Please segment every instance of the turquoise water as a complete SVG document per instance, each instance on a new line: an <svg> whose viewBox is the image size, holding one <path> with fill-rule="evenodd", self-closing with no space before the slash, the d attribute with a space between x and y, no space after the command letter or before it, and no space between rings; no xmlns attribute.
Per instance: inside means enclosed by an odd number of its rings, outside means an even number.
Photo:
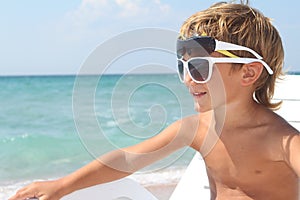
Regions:
<svg viewBox="0 0 300 200"><path fill-rule="evenodd" d="M89 162L101 154L116 148L127 146L140 142L156 134L171 123L184 116L194 113L192 100L183 84L179 82L177 75L171 74L167 75L106 75L101 77L91 76L78 77L72 76L58 76L0 77L0 94L1 98L0 115L0 187L12 186L16 184L33 180L54 178L67 174ZM150 170L154 171L172 165L171 170L182 167L188 163L192 153L187 153L183 150L171 157L154 165ZM89 101L89 90L93 95L93 100ZM83 102L81 105L76 102ZM97 122L96 126L93 121Z"/></svg>

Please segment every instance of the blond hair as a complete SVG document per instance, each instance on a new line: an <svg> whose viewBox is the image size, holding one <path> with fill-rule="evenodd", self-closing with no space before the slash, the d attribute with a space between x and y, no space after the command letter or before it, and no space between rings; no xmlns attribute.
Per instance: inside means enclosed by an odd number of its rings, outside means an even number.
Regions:
<svg viewBox="0 0 300 200"><path fill-rule="evenodd" d="M272 103L271 100L274 94L276 79L281 75L283 75L282 71L284 56L284 52L281 38L275 27L271 24L271 20L263 15L261 12L249 6L248 2L239 4L233 3L220 2L211 6L207 9L196 13L187 19L181 27L180 32L181 37L186 38L196 35L205 34L221 41L237 44L251 48L262 56L264 61L271 67L274 73L273 75L269 75L264 69L260 77L255 84L256 88L254 94L257 101L261 104L269 108L274 110L279 108L282 102ZM249 52L241 51L231 51L232 53L241 57L254 57Z"/></svg>

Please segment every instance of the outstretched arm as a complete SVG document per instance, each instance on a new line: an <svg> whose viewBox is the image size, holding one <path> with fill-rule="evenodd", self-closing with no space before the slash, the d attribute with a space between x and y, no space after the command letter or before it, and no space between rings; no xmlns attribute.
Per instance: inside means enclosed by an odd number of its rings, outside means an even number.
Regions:
<svg viewBox="0 0 300 200"><path fill-rule="evenodd" d="M70 193L79 189L87 187L101 183L107 182L127 176L129 173L124 172L116 170L105 165L97 160L92 161L92 162L73 173L69 175L59 179L51 181L36 182L29 185L19 190L14 196L9 199L12 200L23 200L27 198L34 197L38 198L40 200L58 200L64 196Z"/></svg>
<svg viewBox="0 0 300 200"><path fill-rule="evenodd" d="M18 191L16 195L9 200L22 200L31 197L37 197L41 200L57 200L66 195L80 189L99 184L108 182L122 178L150 164L165 157L171 153L182 147L190 144L194 138L193 131L191 131L192 126L187 122L189 120L180 120L171 125L158 135L139 144L126 148L113 151L108 153L71 174L57 180L51 181L34 183Z"/></svg>

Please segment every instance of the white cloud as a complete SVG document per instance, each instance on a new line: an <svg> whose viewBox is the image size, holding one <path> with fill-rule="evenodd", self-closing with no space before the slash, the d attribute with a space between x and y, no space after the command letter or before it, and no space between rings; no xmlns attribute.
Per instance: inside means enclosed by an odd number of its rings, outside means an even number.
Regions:
<svg viewBox="0 0 300 200"><path fill-rule="evenodd" d="M81 4L79 5L77 9L70 11L67 13L66 14L66 19L73 22L76 25L80 25L87 24L93 22L97 20L102 16L104 16L106 15L105 10L106 12L106 9L109 5L107 0L82 0Z"/></svg>
<svg viewBox="0 0 300 200"><path fill-rule="evenodd" d="M161 11L165 13L168 13L170 10L170 6L167 4L160 3L162 2L159 0L154 0L154 2L158 7L160 10Z"/></svg>
<svg viewBox="0 0 300 200"><path fill-rule="evenodd" d="M165 21L169 22L170 18L171 10L169 5L161 2L160 0L82 0L75 9L68 11L60 21L56 21L50 26L45 26L45 30L52 32L51 37L58 43L67 43L70 45L77 43L92 43L95 41L99 42L102 38L106 38L116 34L121 31L131 30L143 26L155 26Z"/></svg>
<svg viewBox="0 0 300 200"><path fill-rule="evenodd" d="M169 12L170 8L170 6L166 4L162 4L160 0L150 0L146 1L140 0L115 0L116 4L118 5L120 9L120 13L117 14L121 17L136 17L150 15L154 15L152 14L159 15L163 15Z"/></svg>
<svg viewBox="0 0 300 200"><path fill-rule="evenodd" d="M138 3L132 0L115 0L116 4L118 5L122 12L118 13L119 16L124 17L136 16L143 13L148 9L146 8L140 7L140 5L138 5Z"/></svg>
<svg viewBox="0 0 300 200"><path fill-rule="evenodd" d="M139 18L143 17L152 16L166 15L170 10L170 6L161 2L160 0L82 0L81 4L79 5L77 9L71 11L66 14L66 17L70 19L76 24L82 24L80 25L92 23L99 20L103 20L103 18L114 19L118 19L122 18L123 19L130 18L131 20L135 17Z"/></svg>

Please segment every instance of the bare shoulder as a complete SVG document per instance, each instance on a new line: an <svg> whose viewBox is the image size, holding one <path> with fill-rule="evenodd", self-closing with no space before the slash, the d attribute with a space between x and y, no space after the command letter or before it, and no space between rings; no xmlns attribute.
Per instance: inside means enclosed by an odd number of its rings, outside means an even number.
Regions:
<svg viewBox="0 0 300 200"><path fill-rule="evenodd" d="M201 113L189 116L184 118L177 122L180 127L180 133L184 136L186 141L187 141L186 146L189 146L202 154L201 149L203 149L204 141L205 140L211 141L211 139L213 140L217 140L215 132L212 132L212 127L214 127L215 122L214 113L213 111L209 111L205 113ZM210 149L211 144L207 142L206 146L207 145L208 145Z"/></svg>
<svg viewBox="0 0 300 200"><path fill-rule="evenodd" d="M195 114L193 115L187 116L181 119L176 122L177 123L185 127L185 128L192 127L197 127L199 124L199 120L200 116L199 114Z"/></svg>
<svg viewBox="0 0 300 200"><path fill-rule="evenodd" d="M300 159L299 155L300 151L300 136L299 131L286 121L285 119L274 113L274 118L272 118L273 122L271 127L270 138L273 137L272 141L280 141L281 145L281 150L283 157L284 161L291 167L296 174L300 177Z"/></svg>
<svg viewBox="0 0 300 200"><path fill-rule="evenodd" d="M169 126L167 129L170 129L174 131L172 132L176 132L176 137L178 138L185 143L186 146L191 146L194 140L197 136L199 125L199 114L194 114L196 115L191 115L178 120Z"/></svg>
<svg viewBox="0 0 300 200"><path fill-rule="evenodd" d="M176 121L171 124L163 130L158 134L142 142L132 146L126 148L127 151L132 152L144 152L142 153L156 151L159 149L166 149L170 152L172 152L176 150L185 146L188 146L192 141L194 137L193 132L196 126L196 116L189 116Z"/></svg>
<svg viewBox="0 0 300 200"><path fill-rule="evenodd" d="M297 175L300 179L300 159L299 155L300 151L300 138L299 131L295 129L292 127L286 127L282 130L283 132L282 150L284 155L285 160L287 163L293 170Z"/></svg>
<svg viewBox="0 0 300 200"><path fill-rule="evenodd" d="M182 125L182 129L186 138L188 142L187 146L189 146L199 152L203 145L203 142L207 136L211 127L211 124L215 123L214 122L213 114L212 112L208 112L206 113L198 114L187 117L182 119L181 123Z"/></svg>
<svg viewBox="0 0 300 200"><path fill-rule="evenodd" d="M196 115L191 115L183 118L175 122L174 124L179 131L179 133L185 136L193 135L198 129L199 125L199 118L200 118L198 114L194 114Z"/></svg>
<svg viewBox="0 0 300 200"><path fill-rule="evenodd" d="M161 132L154 137L151 138L147 141L152 141L152 143L170 143L170 142L178 144L178 146L188 146L192 141L195 136L195 133L197 129L198 124L197 121L197 115L191 115L178 120L174 122L167 127Z"/></svg>
<svg viewBox="0 0 300 200"><path fill-rule="evenodd" d="M277 135L286 139L291 137L298 136L299 136L299 131L295 128L288 122L283 118L277 114L275 113L272 114L274 115L270 118L272 122L271 125L273 132Z"/></svg>

